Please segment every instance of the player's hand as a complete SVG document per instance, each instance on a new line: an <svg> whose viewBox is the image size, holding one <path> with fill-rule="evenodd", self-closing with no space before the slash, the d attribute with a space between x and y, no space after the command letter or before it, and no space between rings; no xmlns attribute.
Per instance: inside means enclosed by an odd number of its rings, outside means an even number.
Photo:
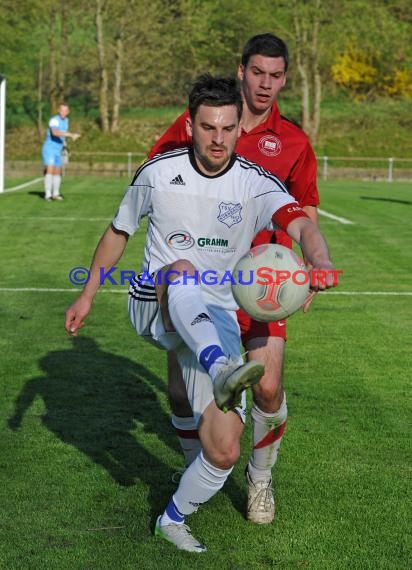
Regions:
<svg viewBox="0 0 412 570"><path fill-rule="evenodd" d="M79 133L72 133L72 137L71 137L73 141L74 141L78 140L81 136L81 134Z"/></svg>
<svg viewBox="0 0 412 570"><path fill-rule="evenodd" d="M310 290L309 291L309 292L302 307L304 313L307 313L311 304L317 293L316 291Z"/></svg>
<svg viewBox="0 0 412 570"><path fill-rule="evenodd" d="M67 309L65 319L65 328L70 336L77 336L78 330L85 326L84 320L89 313L91 309L92 303L91 299L84 296L81 296Z"/></svg>
<svg viewBox="0 0 412 570"><path fill-rule="evenodd" d="M317 263L314 265L310 271L310 287L312 291L322 291L334 287L338 285L338 276L341 271L337 271L334 267L332 263L328 259L328 261Z"/></svg>

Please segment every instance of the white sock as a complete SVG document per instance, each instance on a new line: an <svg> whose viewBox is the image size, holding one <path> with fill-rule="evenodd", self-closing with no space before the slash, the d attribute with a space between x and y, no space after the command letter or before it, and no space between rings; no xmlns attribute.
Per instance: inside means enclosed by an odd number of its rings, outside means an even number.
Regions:
<svg viewBox="0 0 412 570"><path fill-rule="evenodd" d="M53 184L52 182L53 196L54 198L58 196L59 196L60 192L61 180L61 175L53 175Z"/></svg>
<svg viewBox="0 0 412 570"><path fill-rule="evenodd" d="M271 471L277 460L279 450L283 434L286 426L287 418L287 411L286 394L285 394L281 405L277 412L273 413L266 413L259 409L254 402L251 411L252 418L253 440L253 448L252 455L248 464L248 472L252 481L267 480L271 478Z"/></svg>
<svg viewBox="0 0 412 570"><path fill-rule="evenodd" d="M216 353L211 360L210 364L223 354L221 347L220 340L215 326L202 298L200 286L190 280L186 283L182 281L178 284L170 285L168 289L168 306L171 319L176 330L190 350L195 353L198 359L202 351L208 347L215 347L220 348L220 352L215 350Z"/></svg>
<svg viewBox="0 0 412 570"><path fill-rule="evenodd" d="M52 194L53 179L53 175L48 173L47 172L44 178L44 182L45 198L51 198Z"/></svg>
<svg viewBox="0 0 412 570"><path fill-rule="evenodd" d="M173 496L173 500L179 512L185 515L188 515L196 511L200 505L206 502L216 494L223 486L234 467L227 469L221 469L210 464L203 456L203 451L201 451L193 463L188 468L183 475L178 488Z"/></svg>
<svg viewBox="0 0 412 570"><path fill-rule="evenodd" d="M172 424L175 428L178 439L184 455L186 468L196 459L196 458L202 449L195 420L193 416L187 417L182 417L172 414Z"/></svg>

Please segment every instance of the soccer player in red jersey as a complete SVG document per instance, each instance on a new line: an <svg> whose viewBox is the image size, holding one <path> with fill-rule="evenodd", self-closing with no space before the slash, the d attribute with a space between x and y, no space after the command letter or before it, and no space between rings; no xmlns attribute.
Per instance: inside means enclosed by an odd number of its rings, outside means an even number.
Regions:
<svg viewBox="0 0 412 570"><path fill-rule="evenodd" d="M236 146L236 152L259 164L279 177L310 218L317 224L317 206L319 202L316 158L307 136L298 126L281 115L277 103L277 98L286 81L289 58L286 44L277 36L267 33L250 38L244 48L238 71L244 102L241 124L242 130ZM253 387L252 423L253 427L253 449L246 471L248 486L247 519L256 523L269 523L274 519L275 507L272 486L272 469L276 462L287 419L287 403L282 381L286 327L285 321L265 323L255 321L239 309L238 318L248 359L262 362L265 366L265 373L260 382ZM169 392L173 415L172 420L184 452L187 466L197 455L200 447L183 383L179 377L179 370L173 354L169 352ZM149 153L149 158L158 153L184 146L190 142L186 129L187 109L158 140ZM252 245L267 243L278 243L291 247L291 240L284 232L264 230L256 236ZM312 299L311 293L303 307L306 312Z"/></svg>

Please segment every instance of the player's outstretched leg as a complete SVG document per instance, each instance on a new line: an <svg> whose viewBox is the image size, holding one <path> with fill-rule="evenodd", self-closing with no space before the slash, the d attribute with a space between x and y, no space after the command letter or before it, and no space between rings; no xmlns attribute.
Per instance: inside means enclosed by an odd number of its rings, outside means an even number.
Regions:
<svg viewBox="0 0 412 570"><path fill-rule="evenodd" d="M228 360L227 364L220 365L214 378L214 395L217 407L225 412L233 409L240 405L242 391L259 382L264 373L264 367L261 363L252 361L239 365L238 361L234 361Z"/></svg>
<svg viewBox="0 0 412 570"><path fill-rule="evenodd" d="M218 331L210 310L205 304L199 287L193 280L186 283L177 283L168 288L168 309L172 323L184 342L197 357L199 362L209 374L214 384L214 395L217 405L221 410L226 411L233 409L240 404L241 394L244 390L258 382L264 373L264 366L260 363L251 361L244 365L241 359L229 359L223 349ZM193 266L188 262L182 260L169 266L180 274L184 271L193 272ZM231 318L228 312L222 310L221 313L227 318Z"/></svg>

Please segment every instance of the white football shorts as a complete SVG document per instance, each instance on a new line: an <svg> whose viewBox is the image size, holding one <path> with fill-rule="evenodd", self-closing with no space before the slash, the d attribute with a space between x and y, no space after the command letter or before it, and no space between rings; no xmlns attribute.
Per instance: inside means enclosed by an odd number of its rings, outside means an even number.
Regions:
<svg viewBox="0 0 412 570"><path fill-rule="evenodd" d="M196 356L183 341L177 332L165 332L154 286L146 280L141 282L139 274L132 280L129 290L128 312L130 320L138 335L160 348L174 351L181 367L189 401L191 405L197 426L205 410L214 399L212 382L210 376L197 360ZM216 327L224 353L234 359L239 359L239 364L243 362L240 352L240 331L235 312L222 309L214 305L206 304L209 313ZM235 409L244 424L245 423L246 411L246 391L243 391L241 405ZM152 276L154 283L156 277Z"/></svg>

